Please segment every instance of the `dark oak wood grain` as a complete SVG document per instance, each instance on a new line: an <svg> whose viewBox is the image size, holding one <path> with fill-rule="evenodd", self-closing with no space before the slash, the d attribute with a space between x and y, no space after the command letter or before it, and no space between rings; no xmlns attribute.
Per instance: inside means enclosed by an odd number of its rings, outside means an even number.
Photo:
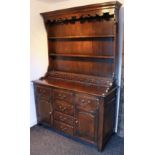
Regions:
<svg viewBox="0 0 155 155"><path fill-rule="evenodd" d="M34 81L36 107L38 124L42 124L68 135L94 145L98 148L99 151L102 151L105 144L113 133L114 126L115 108L117 88L116 83L118 71L118 24L119 20L118 15L121 4L115 1L111 2L91 5L55 11L43 13L42 14L46 28L48 45L48 57L49 63L47 73L38 80Z"/></svg>

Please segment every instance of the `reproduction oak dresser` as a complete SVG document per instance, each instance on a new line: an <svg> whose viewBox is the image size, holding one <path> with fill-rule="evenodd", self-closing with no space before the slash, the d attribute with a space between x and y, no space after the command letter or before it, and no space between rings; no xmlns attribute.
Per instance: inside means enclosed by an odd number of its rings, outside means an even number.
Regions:
<svg viewBox="0 0 155 155"><path fill-rule="evenodd" d="M116 98L117 88L116 84L118 68L118 21L119 9L121 5L118 1L109 2L61 10L43 13L40 13L43 17L47 33L48 47L48 57L49 63L47 72L44 77L42 77L38 80L34 81L35 98L38 124L49 127L53 130L57 132L82 142L85 142L93 145L97 147L99 151L102 151L103 147L114 131Z"/></svg>

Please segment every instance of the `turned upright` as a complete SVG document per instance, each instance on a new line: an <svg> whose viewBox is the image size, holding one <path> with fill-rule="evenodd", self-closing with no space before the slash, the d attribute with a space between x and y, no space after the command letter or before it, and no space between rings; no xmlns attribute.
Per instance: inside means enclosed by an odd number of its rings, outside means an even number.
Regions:
<svg viewBox="0 0 155 155"><path fill-rule="evenodd" d="M100 152L114 131L117 85L116 85L118 70L118 24L119 20L118 15L121 4L116 1L112 2L109 2L61 10L43 13L41 13L44 20L45 26L47 32L48 50L48 59L49 63L47 72L44 77L42 77L38 80L34 81L35 98L38 124L49 127L51 129L63 135L95 146L96 146Z"/></svg>

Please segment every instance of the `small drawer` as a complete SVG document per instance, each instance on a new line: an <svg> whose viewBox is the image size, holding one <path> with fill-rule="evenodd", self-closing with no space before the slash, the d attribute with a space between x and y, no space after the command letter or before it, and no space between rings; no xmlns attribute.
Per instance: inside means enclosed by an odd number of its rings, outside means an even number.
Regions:
<svg viewBox="0 0 155 155"><path fill-rule="evenodd" d="M59 99L65 101L66 101L71 104L72 104L73 98L73 93L68 91L62 90L54 89L54 97L55 99Z"/></svg>
<svg viewBox="0 0 155 155"><path fill-rule="evenodd" d="M54 103L54 109L65 114L72 115L73 117L74 109L73 111L73 106L69 104L66 102L61 101L59 100L55 100Z"/></svg>
<svg viewBox="0 0 155 155"><path fill-rule="evenodd" d="M58 130L65 133L65 134L72 135L73 135L73 127L70 126L63 123L61 123L58 121L54 120L54 127Z"/></svg>
<svg viewBox="0 0 155 155"><path fill-rule="evenodd" d="M37 101L40 103L46 104L50 104L50 100L41 96L39 96L38 98L37 96Z"/></svg>
<svg viewBox="0 0 155 155"><path fill-rule="evenodd" d="M62 113L58 112L55 111L54 114L54 119L59 121L62 122L63 122L72 126L73 126L74 122L74 118L72 116L66 115Z"/></svg>
<svg viewBox="0 0 155 155"><path fill-rule="evenodd" d="M90 95L76 94L75 100L76 108L83 109L86 111L91 112L92 111L96 111L98 109L99 99L95 97Z"/></svg>
<svg viewBox="0 0 155 155"><path fill-rule="evenodd" d="M50 88L42 86L36 86L36 91L38 95L40 95L50 97Z"/></svg>

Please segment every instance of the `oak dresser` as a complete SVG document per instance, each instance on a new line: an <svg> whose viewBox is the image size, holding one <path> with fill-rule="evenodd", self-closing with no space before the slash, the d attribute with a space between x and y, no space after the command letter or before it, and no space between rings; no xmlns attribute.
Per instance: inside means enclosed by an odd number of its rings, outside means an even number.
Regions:
<svg viewBox="0 0 155 155"><path fill-rule="evenodd" d="M118 15L121 4L116 1L113 2L109 2L61 10L43 13L41 13L44 20L45 26L47 32L48 50L48 59L49 63L47 72L44 77L42 77L38 80L34 81L35 99L38 124L51 128L51 129L74 139L91 144L97 147L100 152L114 131L117 85L116 85L118 70L118 24L119 20Z"/></svg>

